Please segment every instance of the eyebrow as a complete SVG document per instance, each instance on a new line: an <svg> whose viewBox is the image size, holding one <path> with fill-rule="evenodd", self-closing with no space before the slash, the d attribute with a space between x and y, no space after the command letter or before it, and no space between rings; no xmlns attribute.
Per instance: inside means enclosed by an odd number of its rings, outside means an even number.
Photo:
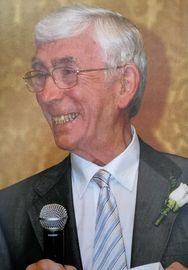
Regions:
<svg viewBox="0 0 188 270"><path fill-rule="evenodd" d="M63 65L67 64L72 65L76 64L76 62L77 62L75 58L71 56L67 56L60 58L56 58L51 61L53 67L60 65L64 64ZM32 60L32 68L37 67L35 66L40 66L46 68L46 66L43 61L42 61L36 57L33 57Z"/></svg>
<svg viewBox="0 0 188 270"><path fill-rule="evenodd" d="M62 64L75 64L76 63L76 59L74 57L70 56L66 56L62 58L57 58L53 60L52 61L53 66L59 65Z"/></svg>
<svg viewBox="0 0 188 270"><path fill-rule="evenodd" d="M35 66L40 66L45 67L45 66L42 61L35 57L33 57L32 60L31 64L32 68L37 67Z"/></svg>

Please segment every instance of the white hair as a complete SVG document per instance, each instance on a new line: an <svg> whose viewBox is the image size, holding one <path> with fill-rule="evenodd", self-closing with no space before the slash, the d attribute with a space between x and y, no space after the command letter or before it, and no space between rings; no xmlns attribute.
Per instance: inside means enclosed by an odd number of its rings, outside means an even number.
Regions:
<svg viewBox="0 0 188 270"><path fill-rule="evenodd" d="M128 63L132 63L136 65L140 73L140 83L136 94L132 101L129 105L128 110L129 117L133 117L137 113L144 90L146 78L146 68L147 64L145 52L141 35L136 26L125 17L118 13L113 11L101 8L82 5L69 5L71 6L66 6L51 14L37 24L35 30L35 37L36 45L47 42L78 35L86 30L91 26L93 30L92 35L96 42L98 42L104 53L104 58L107 66L116 67Z"/></svg>

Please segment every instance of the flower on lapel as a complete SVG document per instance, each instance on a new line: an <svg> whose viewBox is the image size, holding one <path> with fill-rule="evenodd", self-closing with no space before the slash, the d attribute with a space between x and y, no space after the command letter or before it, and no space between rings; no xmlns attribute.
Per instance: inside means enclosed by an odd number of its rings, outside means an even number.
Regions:
<svg viewBox="0 0 188 270"><path fill-rule="evenodd" d="M184 206L184 204L188 203L188 186L185 184L181 183L180 186L169 195L169 207L172 206L172 210L175 211L176 211L183 206Z"/></svg>
<svg viewBox="0 0 188 270"><path fill-rule="evenodd" d="M185 184L181 183L178 188L171 192L166 202L165 208L161 211L160 215L155 222L156 227L157 226L160 225L163 220L168 214L171 211L175 212L177 211L183 206L187 203L188 203L188 186Z"/></svg>

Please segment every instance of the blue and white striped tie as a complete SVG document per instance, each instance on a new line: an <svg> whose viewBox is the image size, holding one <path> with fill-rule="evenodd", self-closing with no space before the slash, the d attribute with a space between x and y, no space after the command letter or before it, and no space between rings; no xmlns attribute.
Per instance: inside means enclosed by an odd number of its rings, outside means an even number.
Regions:
<svg viewBox="0 0 188 270"><path fill-rule="evenodd" d="M101 189L99 197L97 209L96 224L95 232L94 249L93 266L93 270L120 270L127 269L126 257L124 244L117 206L115 199L113 195L110 191L109 182L111 175L106 171L101 169L93 176L93 180L98 184Z"/></svg>

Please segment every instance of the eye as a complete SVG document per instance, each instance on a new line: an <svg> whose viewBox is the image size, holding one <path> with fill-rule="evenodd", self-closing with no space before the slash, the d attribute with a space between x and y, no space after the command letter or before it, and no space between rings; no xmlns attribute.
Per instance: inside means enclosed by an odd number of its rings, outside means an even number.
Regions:
<svg viewBox="0 0 188 270"><path fill-rule="evenodd" d="M68 83L71 79L71 81L75 79L76 74L76 70L72 69L74 68L70 68L66 67L68 68L62 67L64 68L58 68L54 70L53 74L56 81L60 81L62 80L67 82L68 80Z"/></svg>
<svg viewBox="0 0 188 270"><path fill-rule="evenodd" d="M70 68L62 68L60 69L61 75L62 76L64 76L62 77L72 75L76 73L76 71L74 69Z"/></svg>

